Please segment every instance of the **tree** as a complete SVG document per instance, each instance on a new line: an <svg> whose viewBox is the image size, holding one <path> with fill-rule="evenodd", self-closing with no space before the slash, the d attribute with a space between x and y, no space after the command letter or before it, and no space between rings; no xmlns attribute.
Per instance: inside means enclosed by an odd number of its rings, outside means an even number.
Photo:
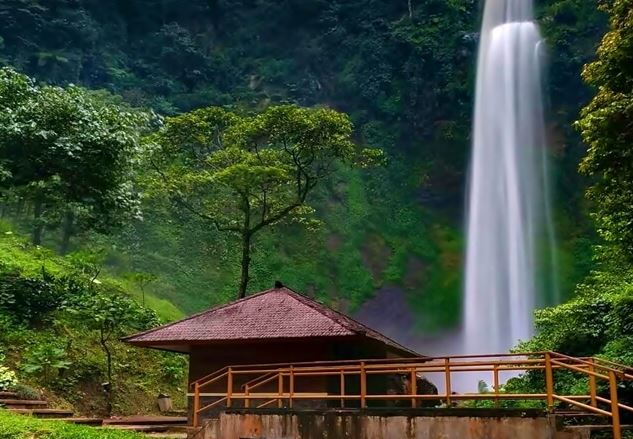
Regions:
<svg viewBox="0 0 633 439"><path fill-rule="evenodd" d="M188 210L220 231L239 237L241 248L241 277L239 287L239 298L246 295L249 278L249 270L254 237L264 229L290 218L305 220L314 212L308 202L312 191L341 164L368 165L381 154L378 150L366 150L363 155L359 154L351 139L352 126L347 116L327 108L301 108L290 104L269 108L254 116L242 116L221 108L206 108L168 119L164 127L154 139L158 147L152 158L152 165L159 177L153 186L165 190L177 205Z"/></svg>
<svg viewBox="0 0 633 439"><path fill-rule="evenodd" d="M633 366L633 271L630 263L614 245L597 248L597 268L576 289L574 298L568 302L554 307L537 311L535 317L536 335L531 340L520 343L515 350L519 352L533 352L554 351L577 357L595 356L629 366ZM561 370L555 377L556 388L562 393L572 394L587 390L587 378ZM535 391L542 391L544 375L541 371L531 371L515 381L513 388L507 390L518 393L531 393ZM633 384L625 381L618 384L619 400L629 406L633 400ZM608 389L602 388L605 392L599 396L608 397Z"/></svg>
<svg viewBox="0 0 633 439"><path fill-rule="evenodd" d="M132 299L123 295L97 290L91 283L69 308L69 313L74 314L75 318L88 329L97 332L98 340L105 357L105 361L107 382L103 384L107 402L107 414L110 415L112 411L113 381L114 376L112 343L130 331L135 330L142 330L158 325L158 320L154 312L140 306Z"/></svg>
<svg viewBox="0 0 633 439"><path fill-rule="evenodd" d="M609 242L617 244L629 257L633 259L633 155L630 148L633 143L633 0L616 0L608 6L604 6L610 16L610 31L605 35L597 52L599 58L585 67L583 74L585 81L598 89L595 97L583 110L577 125L588 148L587 154L579 167L581 172L593 178L593 183L588 192L588 196L595 204L595 218L600 234Z"/></svg>
<svg viewBox="0 0 633 439"><path fill-rule="evenodd" d="M48 223L63 223L61 249L64 254L68 249L70 237L77 231L77 227L105 230L117 224L127 215L140 216L138 200L131 186L134 159L139 152L139 136L149 120L149 115L120 107L102 96L74 86L65 88L45 86L38 87L27 77L9 69L1 69L0 75L0 157L6 175L4 188L33 205L33 244L41 244L44 225Z"/></svg>
<svg viewBox="0 0 633 439"><path fill-rule="evenodd" d="M130 280L136 284L141 290L142 298L141 305L145 308L145 299L146 287L147 287L154 282L156 282L158 278L157 276L151 273L145 272L131 272L125 274L124 277Z"/></svg>

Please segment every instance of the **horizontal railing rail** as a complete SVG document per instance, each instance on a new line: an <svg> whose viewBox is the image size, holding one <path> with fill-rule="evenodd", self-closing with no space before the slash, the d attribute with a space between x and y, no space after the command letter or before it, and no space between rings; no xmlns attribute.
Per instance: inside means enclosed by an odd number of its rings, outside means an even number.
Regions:
<svg viewBox="0 0 633 439"><path fill-rule="evenodd" d="M497 407L501 401L520 400L541 400L549 412L555 412L557 402L593 414L610 418L614 439L621 439L620 411L633 412L633 408L618 400L618 383L633 379L632 368L605 360L594 358L578 358L554 352L533 352L517 354L462 355L443 357L425 357L409 359L338 361L286 364L240 365L226 367L193 382L193 426L198 426L202 413L215 409L233 408L238 400L244 408L263 408L277 403L277 407L292 409L295 402L308 400L334 403L343 408L352 402L361 409L368 407L367 403L407 401L408 406L415 408L424 403L453 407L463 401L493 400ZM502 388L503 374L514 376L524 372L542 373L544 378L544 391L532 393L505 393ZM455 378L469 373L490 373L492 386L491 391L476 393L453 393ZM587 379L588 393L581 396L555 393L556 373L561 371L577 374ZM427 375L439 376L444 388L440 394L424 394L422 389L418 389L418 376ZM375 384L377 377L385 376L384 382L399 374L403 386L400 393L372 388L367 381ZM318 380L329 379L328 392L308 390L297 385L297 381L305 384L309 379ZM598 394L598 382L605 383L608 394ZM214 399L202 406L202 398ZM331 391L333 382L337 390Z"/></svg>

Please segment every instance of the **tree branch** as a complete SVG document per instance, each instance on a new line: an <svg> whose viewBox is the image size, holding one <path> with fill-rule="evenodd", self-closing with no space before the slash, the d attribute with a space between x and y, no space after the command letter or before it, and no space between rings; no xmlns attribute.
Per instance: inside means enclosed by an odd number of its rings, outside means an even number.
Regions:
<svg viewBox="0 0 633 439"><path fill-rule="evenodd" d="M251 234L254 234L263 228L278 221L282 219L290 213L295 209L303 205L309 193L316 185L317 181L311 181L309 177L306 174L306 182L303 190L296 201L272 216L264 219L261 221L250 230Z"/></svg>
<svg viewBox="0 0 633 439"><path fill-rule="evenodd" d="M240 232L241 228L234 226L227 226L223 225L215 218L211 216L200 211L183 199L180 195L174 194L172 196L172 200L182 207L200 218L212 223L217 230L223 232Z"/></svg>
<svg viewBox="0 0 633 439"><path fill-rule="evenodd" d="M189 203L180 195L168 189L170 193L170 198L180 206L202 219L212 223L217 230L223 232L240 232L241 228L234 226L225 226L219 223L217 219L196 209L194 206ZM168 178L155 162L150 158L149 160L150 164L166 184L168 184L169 180Z"/></svg>
<svg viewBox="0 0 633 439"><path fill-rule="evenodd" d="M263 228L269 225L282 219L290 213L290 212L303 204L303 203L298 201L283 209L279 212L271 217L266 218L253 227L250 231L251 235L255 234L257 232Z"/></svg>

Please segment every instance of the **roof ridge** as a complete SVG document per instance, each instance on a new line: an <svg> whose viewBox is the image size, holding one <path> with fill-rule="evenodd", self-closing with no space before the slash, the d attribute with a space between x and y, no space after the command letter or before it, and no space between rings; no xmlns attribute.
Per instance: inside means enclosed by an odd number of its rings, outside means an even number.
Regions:
<svg viewBox="0 0 633 439"><path fill-rule="evenodd" d="M210 313L238 304L252 298L260 296L271 292L277 290L277 288L271 288L224 304L218 305L200 312L191 315L187 317L152 328L120 338L123 341L152 333L153 332L167 328L172 326L204 315Z"/></svg>

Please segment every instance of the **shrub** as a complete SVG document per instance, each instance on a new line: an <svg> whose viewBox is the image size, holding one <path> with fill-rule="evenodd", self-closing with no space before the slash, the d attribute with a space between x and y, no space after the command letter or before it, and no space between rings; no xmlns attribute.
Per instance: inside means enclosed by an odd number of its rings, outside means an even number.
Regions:
<svg viewBox="0 0 633 439"><path fill-rule="evenodd" d="M0 274L0 309L5 311L19 322L34 326L44 323L52 312L62 307L67 298L66 288L52 275L43 268L39 276L27 276L18 272L9 272Z"/></svg>
<svg viewBox="0 0 633 439"><path fill-rule="evenodd" d="M18 383L17 378L15 372L14 372L5 366L0 365L0 391L5 391L10 389Z"/></svg>
<svg viewBox="0 0 633 439"><path fill-rule="evenodd" d="M9 387L8 391L9 390L17 394L17 399L28 400L39 400L43 397L40 391L32 387L22 383L18 383Z"/></svg>
<svg viewBox="0 0 633 439"><path fill-rule="evenodd" d="M164 378L172 382L178 382L182 381L185 377L187 369L186 370L187 363L186 359L182 355L168 353L164 353L161 364L161 370Z"/></svg>
<svg viewBox="0 0 633 439"><path fill-rule="evenodd" d="M55 373L59 374L62 371L69 368L72 363L67 360L67 354L65 349L52 343L43 343L36 346L25 354L22 366L22 370L25 374L41 378L44 382L48 382L53 379Z"/></svg>

